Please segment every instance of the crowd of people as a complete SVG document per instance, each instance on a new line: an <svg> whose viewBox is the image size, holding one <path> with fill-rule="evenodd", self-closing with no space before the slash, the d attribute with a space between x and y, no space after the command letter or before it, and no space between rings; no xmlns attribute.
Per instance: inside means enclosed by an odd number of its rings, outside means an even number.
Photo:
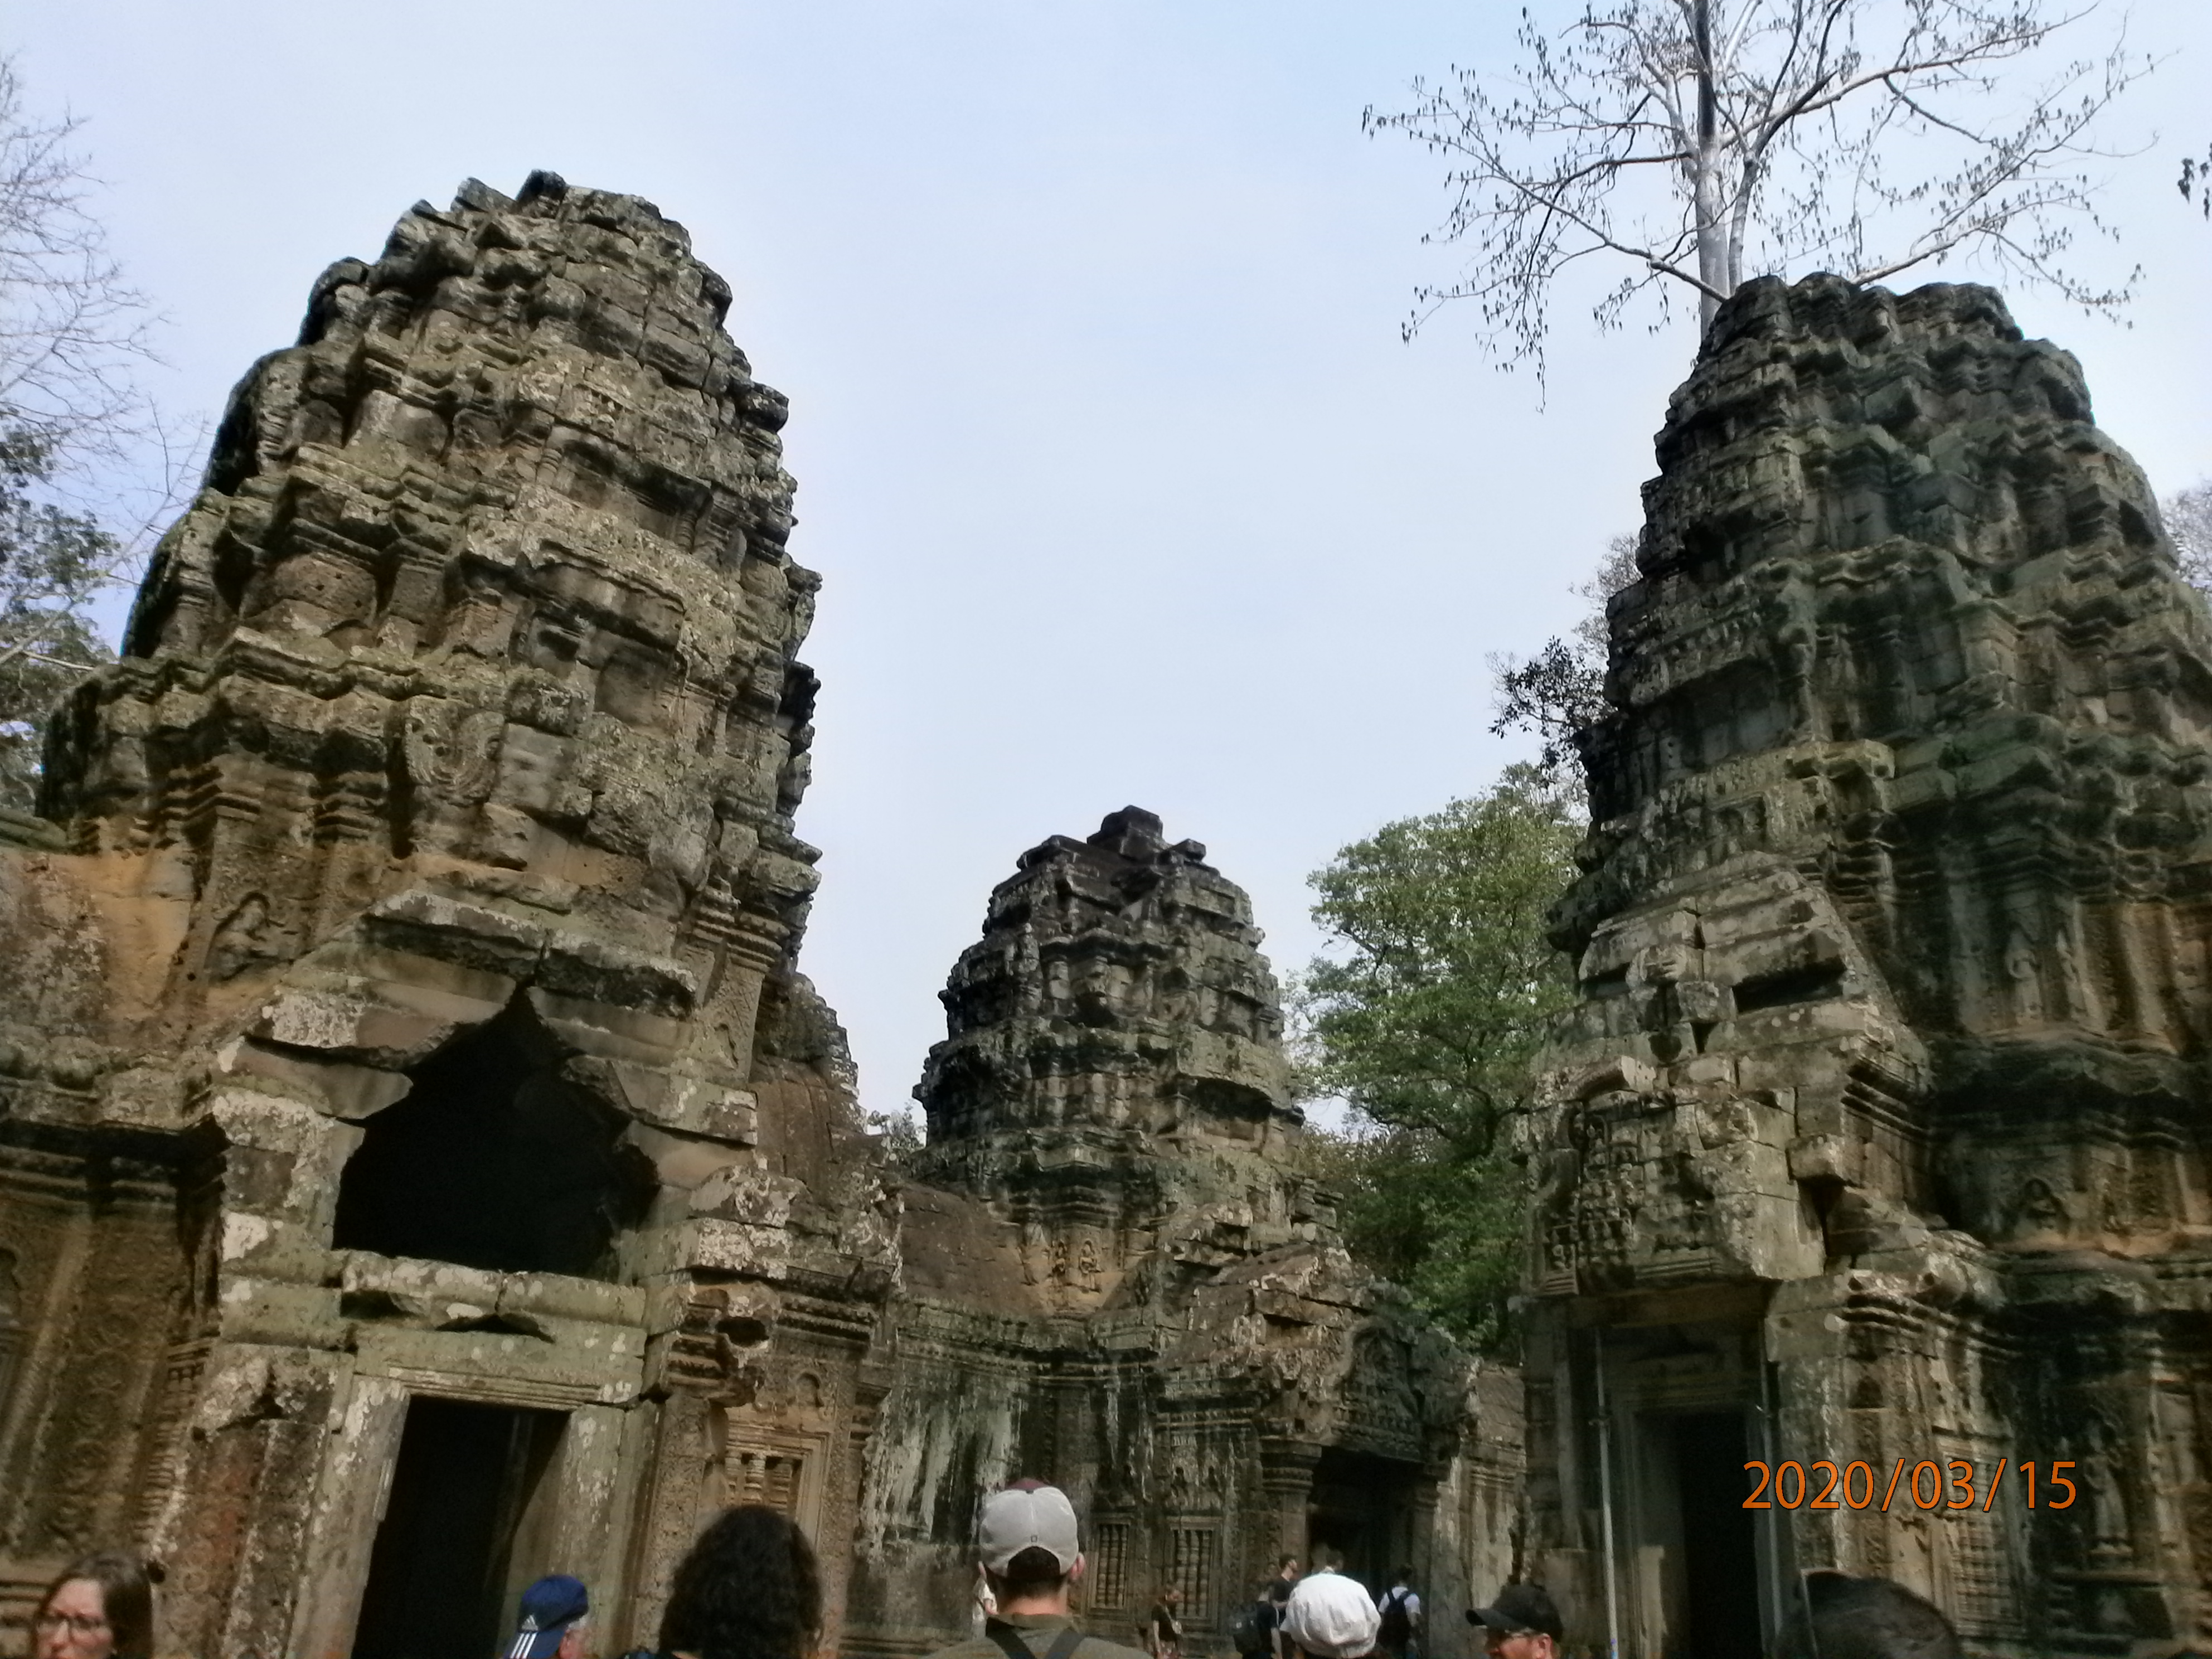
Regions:
<svg viewBox="0 0 2212 1659"><path fill-rule="evenodd" d="M979 1512L975 1631L928 1659L1182 1659L1185 1632L1180 1591L1164 1587L1141 1626L1142 1651L1082 1631L1073 1607L1085 1565L1075 1508L1060 1488L1027 1479L986 1497ZM780 1511L759 1505L729 1509L703 1531L673 1575L655 1650L635 1650L623 1659L811 1659L822 1630L822 1589L815 1553L800 1529ZM1308 1571L1285 1555L1231 1628L1240 1659L1421 1659L1425 1613L1410 1566L1400 1568L1379 1602L1332 1557L1318 1551ZM1802 1576L1797 1607L1779 1634L1774 1659L1962 1659L1958 1635L1930 1602L1887 1581L1818 1571ZM33 1659L154 1659L156 1569L130 1553L100 1553L70 1564L46 1590L34 1613ZM1565 1625L1551 1595L1539 1583L1510 1583L1465 1617L1480 1630L1488 1659L1565 1659ZM551 1575L522 1593L516 1630L501 1659L584 1659L590 1649L589 1589L574 1577Z"/></svg>

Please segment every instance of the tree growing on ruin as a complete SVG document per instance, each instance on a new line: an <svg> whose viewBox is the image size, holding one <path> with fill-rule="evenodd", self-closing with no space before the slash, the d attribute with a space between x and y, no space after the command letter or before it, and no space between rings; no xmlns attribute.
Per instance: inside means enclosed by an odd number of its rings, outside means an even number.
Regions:
<svg viewBox="0 0 2212 1659"><path fill-rule="evenodd" d="M125 280L88 202L94 185L71 143L77 122L32 117L13 63L0 58L0 805L28 807L34 788L43 720L58 698L88 669L112 657L88 617L94 599L137 568L155 520L178 492L182 458L142 389L137 372L150 357L148 303ZM140 472L150 452L158 477L149 489L117 483Z"/></svg>
<svg viewBox="0 0 2212 1659"><path fill-rule="evenodd" d="M1411 109L1364 114L1368 132L1398 131L1449 160L1449 213L1425 240L1475 250L1458 279L1420 290L1407 334L1447 301L1473 301L1505 364L1533 360L1540 375L1554 284L1585 260L1627 267L1594 308L1601 327L1615 327L1639 298L1695 297L1702 323L1748 277L1830 270L1860 282L1881 282L1972 252L2010 279L2049 289L2092 312L2117 308L2135 285L2100 286L2070 263L2079 228L2112 234L2096 213L2092 127L2119 94L2152 65L2119 44L2035 71L2094 6L2054 10L2043 0L1593 0L1556 33L1524 12L1517 66L1503 74L1454 66L1441 80L1416 80Z"/></svg>
<svg viewBox="0 0 2212 1659"><path fill-rule="evenodd" d="M1522 766L1489 791L1429 814L1394 822L1346 848L1309 880L1319 896L1312 911L1335 945L1301 975L1291 996L1304 1092L1344 1098L1354 1113L1354 1134L1318 1143L1323 1173L1342 1189L1347 1239L1370 1265L1404 1283L1436 1316L1480 1341L1497 1335L1518 1269L1522 1177L1498 1142L1502 1122L1528 1095L1534 1059L1552 1017L1572 1000L1565 962L1545 940L1545 915L1568 880L1579 828L1571 803Z"/></svg>

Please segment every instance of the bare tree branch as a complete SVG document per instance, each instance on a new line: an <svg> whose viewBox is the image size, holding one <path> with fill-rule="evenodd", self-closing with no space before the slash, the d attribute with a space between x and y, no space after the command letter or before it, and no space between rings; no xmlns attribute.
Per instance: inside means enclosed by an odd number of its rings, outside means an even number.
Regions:
<svg viewBox="0 0 2212 1659"><path fill-rule="evenodd" d="M2085 310L2111 312L2130 298L2135 283L2099 289L2075 274L2069 258L2079 227L2112 237L2097 213L2091 127L2151 63L2116 38L2097 58L2070 61L2032 81L2019 71L2096 8L2053 11L2045 0L1588 0L1578 18L1555 34L1524 21L1520 67L1503 77L1455 67L1441 82L1415 82L1411 109L1364 113L1368 132L1397 131L1453 161L1447 217L1424 240L1473 246L1475 255L1455 282L1420 289L1407 336L1449 301L1473 300L1504 367L1529 361L1541 376L1554 281L1569 264L1595 252L1641 264L1594 308L1600 327L1610 329L1656 281L1697 292L1704 319L1748 276L1833 268L1868 280L1974 251L2026 282L2051 288ZM2180 185L2191 201L2212 179L2212 158L2185 166ZM1893 183L1887 167L1910 164L1910 179Z"/></svg>

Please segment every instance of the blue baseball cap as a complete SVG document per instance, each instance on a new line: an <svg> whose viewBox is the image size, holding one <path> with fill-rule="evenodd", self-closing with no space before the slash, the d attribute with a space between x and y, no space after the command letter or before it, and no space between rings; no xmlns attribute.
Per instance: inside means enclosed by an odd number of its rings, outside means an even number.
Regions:
<svg viewBox="0 0 2212 1659"><path fill-rule="evenodd" d="M503 1659L553 1659L568 1626L587 1615L589 1609L586 1587L579 1579L565 1575L550 1575L536 1581L521 1595L520 1610L520 1624Z"/></svg>

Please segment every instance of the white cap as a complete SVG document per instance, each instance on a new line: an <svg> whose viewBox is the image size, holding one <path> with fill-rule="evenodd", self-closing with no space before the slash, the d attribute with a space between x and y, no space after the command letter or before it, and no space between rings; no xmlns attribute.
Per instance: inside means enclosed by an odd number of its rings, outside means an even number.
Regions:
<svg viewBox="0 0 2212 1659"><path fill-rule="evenodd" d="M1001 1573L1012 1559L1028 1547L1045 1549L1059 1561L1063 1574L1072 1571L1079 1556L1078 1522L1072 1504L1062 1491L1051 1486L1025 1482L987 1496L981 1508L977 1530L981 1564L989 1571Z"/></svg>
<svg viewBox="0 0 2212 1659"><path fill-rule="evenodd" d="M1290 1639L1320 1659L1357 1659L1371 1652L1379 1630L1380 1614L1365 1589L1354 1579L1327 1570L1308 1575L1294 1586L1281 1620L1281 1628Z"/></svg>

